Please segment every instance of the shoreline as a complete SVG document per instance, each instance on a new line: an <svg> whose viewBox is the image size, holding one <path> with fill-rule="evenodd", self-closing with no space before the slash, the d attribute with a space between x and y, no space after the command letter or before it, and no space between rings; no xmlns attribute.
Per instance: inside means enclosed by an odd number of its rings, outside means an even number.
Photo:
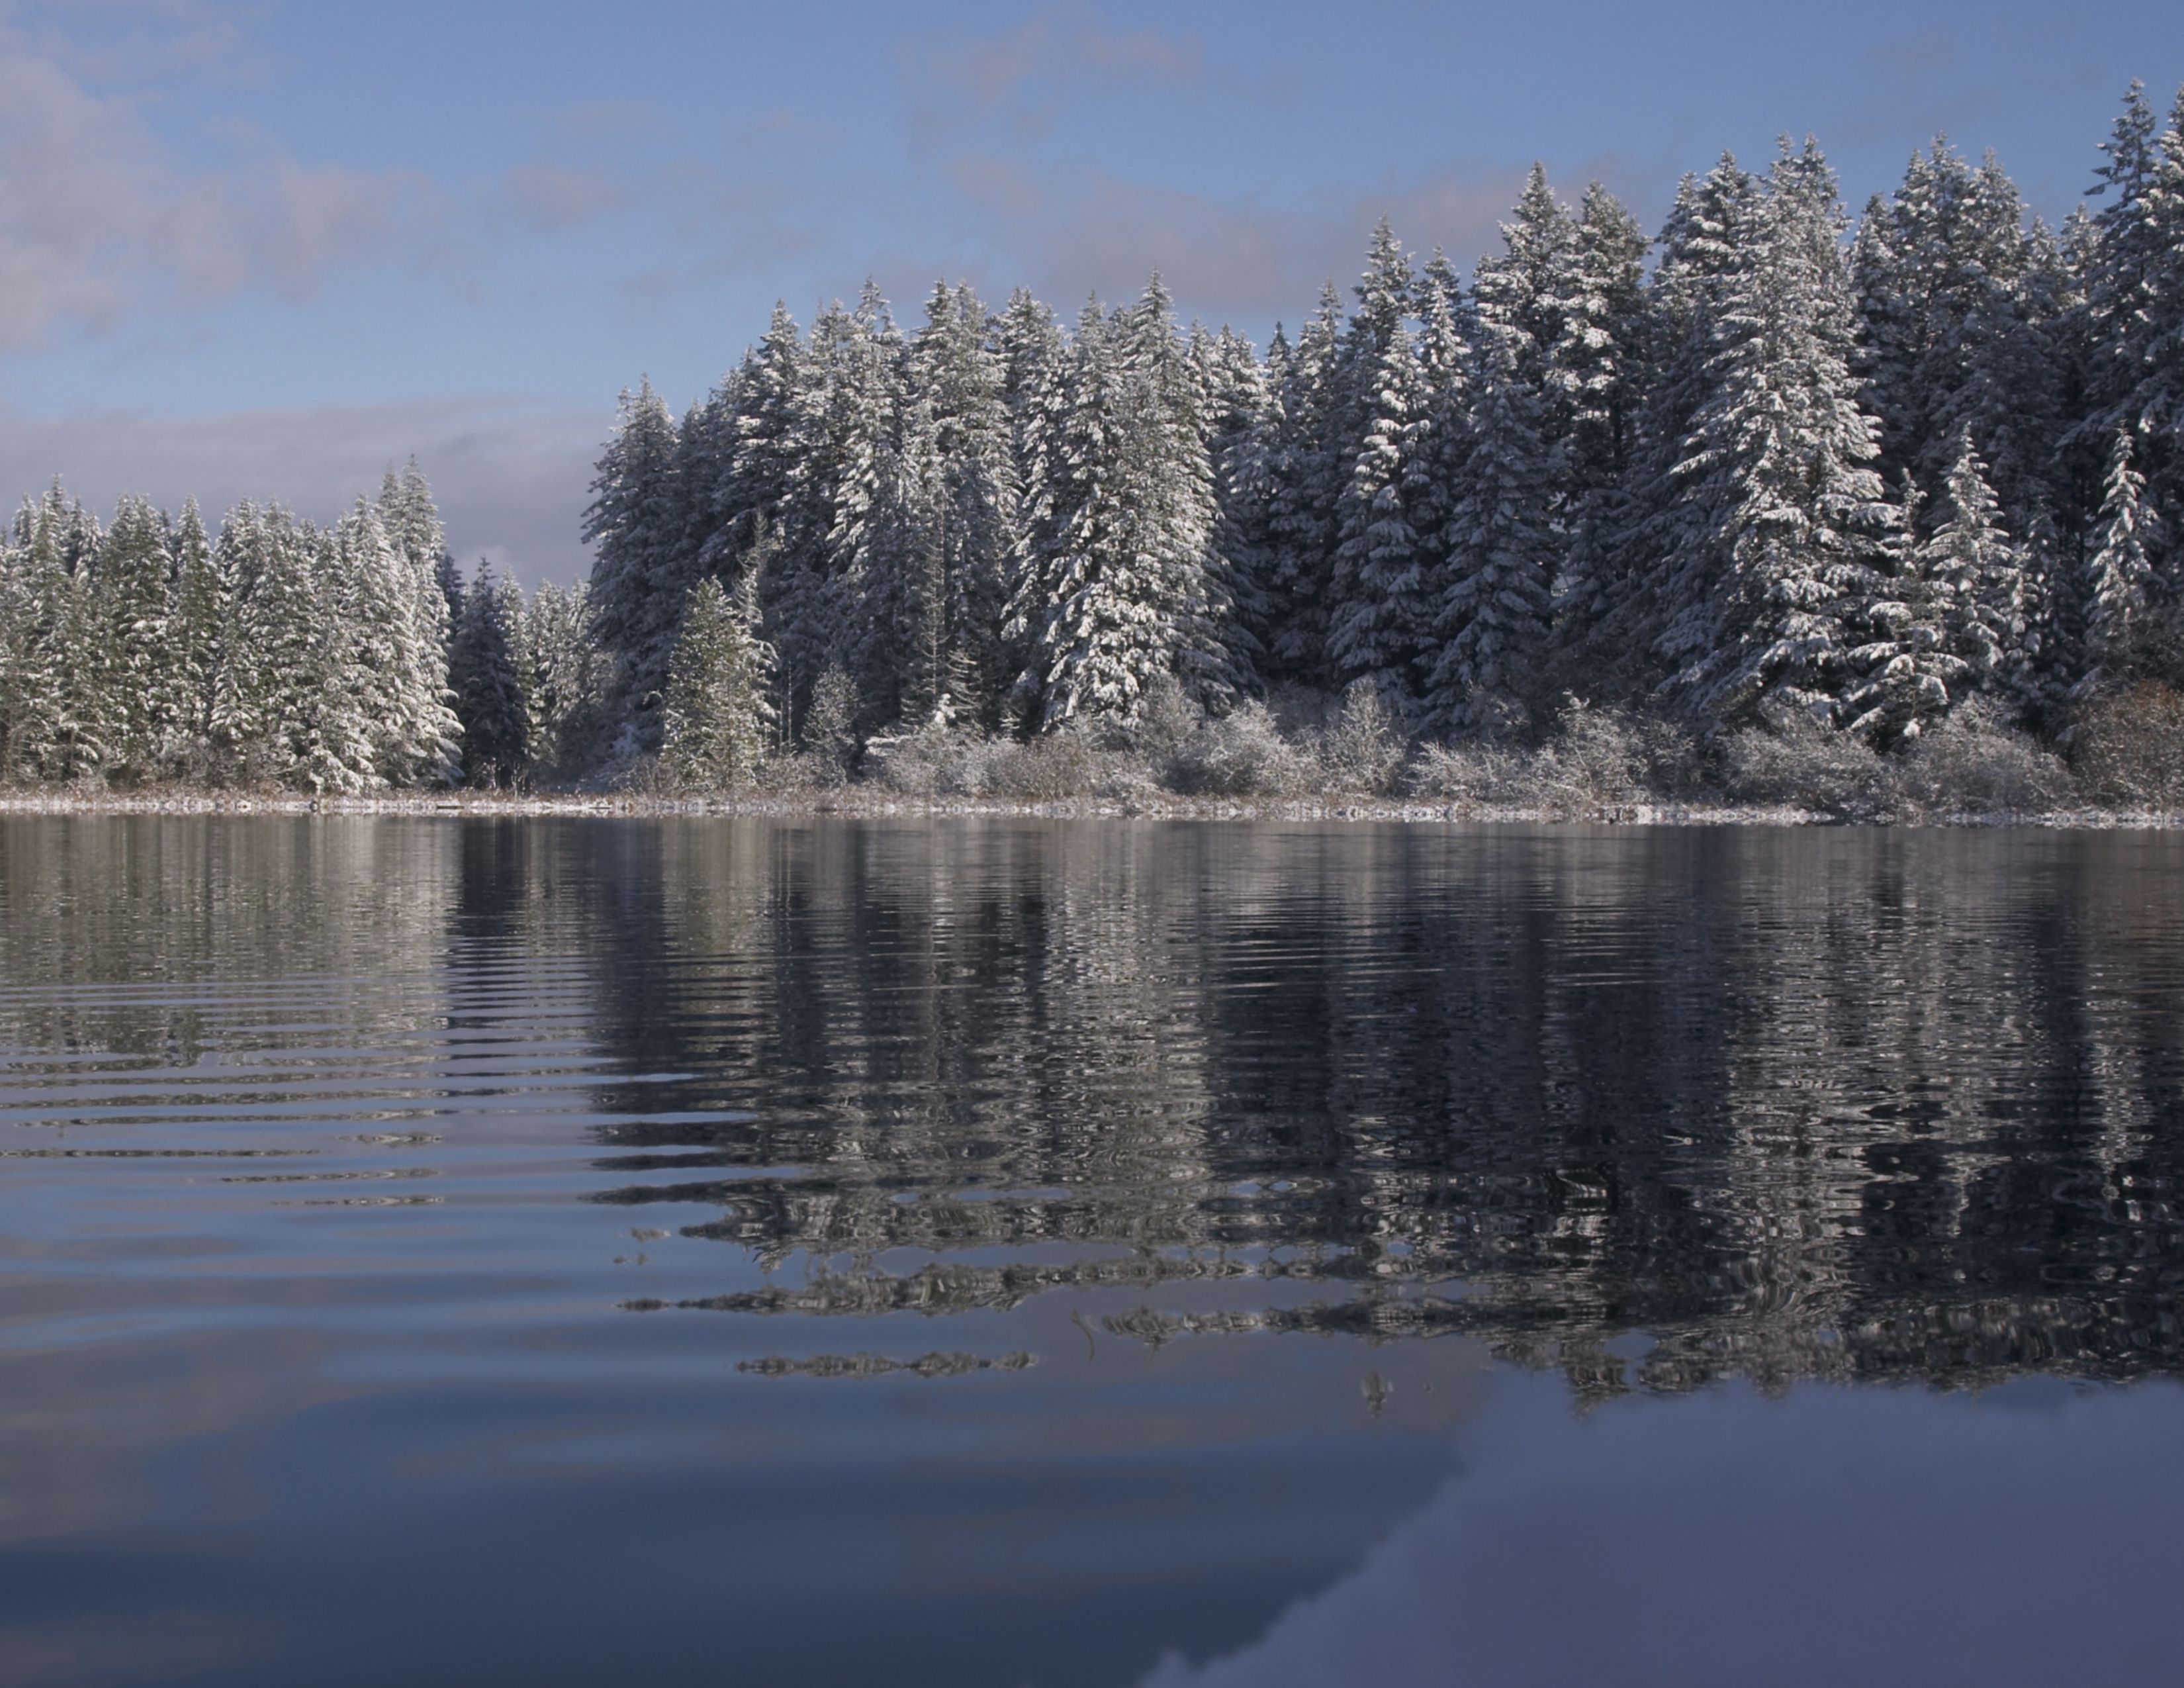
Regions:
<svg viewBox="0 0 2184 1688"><path fill-rule="evenodd" d="M313 797L295 794L164 792L86 794L16 790L0 793L0 816L157 815L654 818L901 819L948 818L1394 823L1446 826L1830 827L1851 826L2167 831L2184 826L2184 813L2084 807L2036 811L1881 812L1852 816L1788 805L1635 802L1579 805L1474 805L1389 799L1206 799L1163 795L1029 799L801 794L667 797L615 794L515 794L444 793Z"/></svg>

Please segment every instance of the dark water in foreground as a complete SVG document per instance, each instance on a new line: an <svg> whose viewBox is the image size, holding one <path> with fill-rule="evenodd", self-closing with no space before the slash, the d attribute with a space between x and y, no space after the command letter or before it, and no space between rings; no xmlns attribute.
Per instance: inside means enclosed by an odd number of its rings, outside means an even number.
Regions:
<svg viewBox="0 0 2184 1688"><path fill-rule="evenodd" d="M2184 1534L2184 838L2139 834L1379 828L1176 824L83 818L0 820L0 1684L872 1683L971 1685L2047 1682L2170 1676Z"/></svg>

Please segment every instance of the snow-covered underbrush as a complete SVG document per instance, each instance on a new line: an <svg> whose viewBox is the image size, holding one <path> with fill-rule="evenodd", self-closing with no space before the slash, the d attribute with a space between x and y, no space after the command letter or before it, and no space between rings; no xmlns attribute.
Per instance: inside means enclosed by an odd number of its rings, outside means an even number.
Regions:
<svg viewBox="0 0 2184 1688"><path fill-rule="evenodd" d="M569 790L415 792L309 798L269 785L214 791L185 784L113 792L86 783L0 793L0 808L583 808L673 811L723 805L772 812L1050 809L1148 814L1361 815L1563 821L1718 819L1959 822L2012 819L2170 824L2184 816L2184 694L2148 682L2081 707L2063 748L2044 744L1975 699L1887 751L1798 716L1724 735L1708 744L1661 721L1565 699L1555 728L1536 742L1479 738L1447 742L1407 738L1368 690L1355 689L1339 699L1299 693L1243 704L1216 717L1163 691L1150 698L1132 724L1078 722L1030 739L936 723L911 733L860 740L844 731L808 749L766 757L732 790L676 779L658 757L636 756L609 779Z"/></svg>
<svg viewBox="0 0 2184 1688"><path fill-rule="evenodd" d="M855 762L804 755L777 760L751 794L787 801L1053 805L1085 799L1156 811L1228 804L1327 806L1574 820L1731 811L1869 821L2059 816L2092 804L2131 814L2184 810L2184 699L2137 694L2084 716L2074 753L2080 768L1976 700L1890 751L1799 716L1726 735L1708 745L1667 722L1566 699L1555 729L1536 743L1480 738L1448 742L1407 738L1368 688L1355 688L1338 701L1300 694L1243 704L1217 718L1165 692L1153 695L1132 726L1077 723L1030 741L941 726L868 743Z"/></svg>

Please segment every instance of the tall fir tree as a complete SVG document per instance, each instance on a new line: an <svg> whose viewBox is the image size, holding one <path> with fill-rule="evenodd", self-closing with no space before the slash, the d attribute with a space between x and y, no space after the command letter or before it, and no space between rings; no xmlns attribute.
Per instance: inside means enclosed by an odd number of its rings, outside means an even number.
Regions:
<svg viewBox="0 0 2184 1688"><path fill-rule="evenodd" d="M2145 643L2153 624L2155 580L2154 545L2160 517L2148 499L2146 480L2135 465L2134 438L2130 430L2119 428L2114 438L2103 499L2087 554L2081 593L2084 633L2083 670L2079 684L2085 688L2128 672L2143 658Z"/></svg>
<svg viewBox="0 0 2184 1688"><path fill-rule="evenodd" d="M1317 312L1302 325L1295 343L1270 370L1279 421L1267 469L1268 582L1273 606L1268 671L1274 677L1312 685L1329 677L1327 648L1334 558L1339 536L1337 507L1346 481L1346 463L1340 444L1342 416L1338 366L1342 320L1339 298L1330 282L1323 291Z"/></svg>
<svg viewBox="0 0 2184 1688"><path fill-rule="evenodd" d="M755 593L747 588L741 601L732 600L716 580L708 576L692 589L671 662L663 716L662 766L679 783L713 791L747 788L755 779L772 735L771 653L755 634Z"/></svg>
<svg viewBox="0 0 2184 1688"><path fill-rule="evenodd" d="M228 658L224 633L231 610L231 584L224 578L194 499L187 501L172 538L172 588L166 621L166 651L161 699L156 711L164 728L156 758L163 770L176 776L204 777L212 772L213 733L220 672Z"/></svg>
<svg viewBox="0 0 2184 1688"><path fill-rule="evenodd" d="M1686 709L1708 725L1728 725L1781 710L1830 717L1864 588L1894 515L1875 469L1877 426L1860 408L1851 363L1855 324L1833 174L1811 141L1800 151L1785 146L1752 211L1743 248L1723 291L1711 393L1696 416L1678 473L1700 526L1694 535L1705 571L1697 616L1705 632L1685 646L1674 683Z"/></svg>
<svg viewBox="0 0 2184 1688"><path fill-rule="evenodd" d="M1969 424L1958 431L1955 459L1947 473L1930 535L1918 552L1920 570L1944 607L1947 649L1965 664L1965 678L1972 687L1988 691L2012 709L2023 709L2033 700L2032 671L2039 651L2023 549L2012 541Z"/></svg>
<svg viewBox="0 0 2184 1688"><path fill-rule="evenodd" d="M497 576L482 559L463 594L463 616L455 627L451 649L450 677L462 732L463 777L472 787L504 787L518 783L531 762L532 727L519 665L525 610L521 590L513 580Z"/></svg>
<svg viewBox="0 0 2184 1688"><path fill-rule="evenodd" d="M665 404L646 380L635 394L623 393L616 430L598 465L582 532L595 551L589 589L593 639L610 664L607 704L626 739L623 752L658 746L659 708L685 593L688 560L679 554L681 504L677 477L677 425Z"/></svg>
<svg viewBox="0 0 2184 1688"><path fill-rule="evenodd" d="M92 593L105 625L99 642L103 649L107 751L103 772L109 779L138 783L153 775L169 723L163 716L170 693L168 670L169 530L165 517L140 497L121 499L98 555Z"/></svg>
<svg viewBox="0 0 2184 1688"><path fill-rule="evenodd" d="M1327 610L1326 656L1332 678L1341 686L1367 680L1401 717L1413 714L1433 616L1427 551L1406 510L1406 493L1412 486L1410 467L1428 434L1429 409L1424 378L1408 326L1413 277L1410 263L1384 220L1376 229L1365 275L1357 285L1358 306L1344 341L1340 362L1341 440L1345 481L1336 504L1336 542Z"/></svg>

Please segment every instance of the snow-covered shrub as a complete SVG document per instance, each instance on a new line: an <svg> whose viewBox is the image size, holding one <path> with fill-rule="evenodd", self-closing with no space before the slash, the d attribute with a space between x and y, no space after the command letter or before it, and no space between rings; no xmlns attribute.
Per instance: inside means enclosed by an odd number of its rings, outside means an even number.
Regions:
<svg viewBox="0 0 2184 1688"><path fill-rule="evenodd" d="M1030 802L1051 801L1095 794L1113 762L1123 759L1127 753L1100 749L1092 732L1071 726L1027 742L998 741L990 746L983 770L984 789L977 794Z"/></svg>
<svg viewBox="0 0 2184 1688"><path fill-rule="evenodd" d="M907 797L929 798L957 787L955 771L974 746L974 742L945 726L934 723L908 734L867 743L864 762L872 782L882 789Z"/></svg>
<svg viewBox="0 0 2184 1688"><path fill-rule="evenodd" d="M1392 791L1405 755L1402 738L1382 701L1377 686L1362 679L1350 686L1339 715L1316 735L1314 749L1329 792L1378 796Z"/></svg>
<svg viewBox="0 0 2184 1688"><path fill-rule="evenodd" d="M1960 705L1938 724L1929 727L1891 761L1892 785L1905 807L1937 813L2037 813L2066 805L2074 794L2070 772L2062 760L2025 733L2009 727L1990 703L1977 698Z"/></svg>
<svg viewBox="0 0 2184 1688"><path fill-rule="evenodd" d="M804 721L800 762L811 783L822 787L844 784L855 766L860 749L855 731L860 704L855 680L839 664L830 666L816 681Z"/></svg>
<svg viewBox="0 0 2184 1688"><path fill-rule="evenodd" d="M2072 743L2073 760L2086 788L2109 802L2163 811L2184 810L2184 694L2157 682L2143 682L2086 705L2075 723Z"/></svg>
<svg viewBox="0 0 2184 1688"><path fill-rule="evenodd" d="M1524 802L1574 816L1683 793L1696 782L1698 756L1690 736L1668 723L1639 719L1618 709L1596 709L1574 698L1565 699L1557 734L1525 762L1516 782L1528 791Z"/></svg>
<svg viewBox="0 0 2184 1688"><path fill-rule="evenodd" d="M1729 735L1722 745L1724 788L1730 798L1747 802L1788 805L1845 816L1874 815L1886 806L1890 795L1890 772L1880 755L1860 737L1833 730L1803 714L1786 714L1771 727L1750 727Z"/></svg>
<svg viewBox="0 0 2184 1688"><path fill-rule="evenodd" d="M1165 766L1207 719L1205 710L1189 695L1174 676L1164 673L1156 676L1147 686L1136 716L1125 731L1126 742L1145 764L1156 767Z"/></svg>
<svg viewBox="0 0 2184 1688"><path fill-rule="evenodd" d="M1428 744L1420 746L1407 772L1406 786L1412 795L1465 809L1513 805L1528 800L1529 758L1506 746L1481 740L1467 740L1451 745Z"/></svg>
<svg viewBox="0 0 2184 1688"><path fill-rule="evenodd" d="M1168 783L1185 795L1295 797L1315 787L1319 772L1313 760L1283 738L1266 706L1255 702L1246 704L1221 720L1204 722L1175 752L1168 766Z"/></svg>

